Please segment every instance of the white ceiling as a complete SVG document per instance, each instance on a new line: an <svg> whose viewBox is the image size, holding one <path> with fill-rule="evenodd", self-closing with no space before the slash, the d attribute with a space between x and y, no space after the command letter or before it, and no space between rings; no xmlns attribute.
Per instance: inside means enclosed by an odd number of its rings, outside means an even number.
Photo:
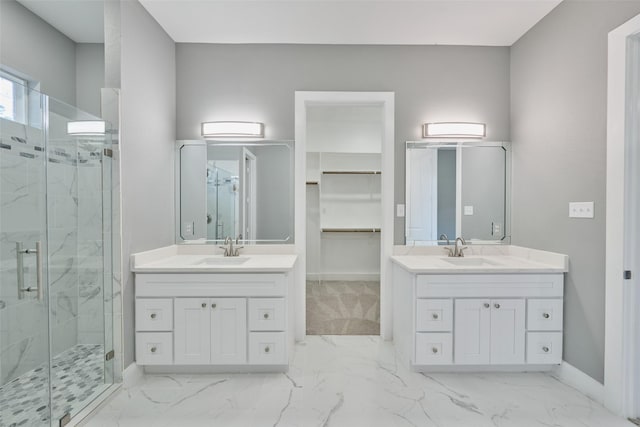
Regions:
<svg viewBox="0 0 640 427"><path fill-rule="evenodd" d="M495 1L471 0L261 0L139 0L147 10L176 42L225 43L283 43L306 44L425 44L499 46L510 46L556 6L562 0L501 0Z"/></svg>
<svg viewBox="0 0 640 427"><path fill-rule="evenodd" d="M47 22L72 40L78 43L104 43L104 0L18 0L18 2Z"/></svg>

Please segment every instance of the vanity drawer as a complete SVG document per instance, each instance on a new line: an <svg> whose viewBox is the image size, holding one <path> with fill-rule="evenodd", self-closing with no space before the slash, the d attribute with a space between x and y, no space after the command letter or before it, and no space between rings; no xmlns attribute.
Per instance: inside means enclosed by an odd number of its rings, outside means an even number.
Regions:
<svg viewBox="0 0 640 427"><path fill-rule="evenodd" d="M416 333L416 337L415 344L416 346L415 365L445 365L452 364L453 358L452 333Z"/></svg>
<svg viewBox="0 0 640 427"><path fill-rule="evenodd" d="M286 315L285 302L284 298L251 298L249 301L249 329L252 331L281 331L285 330L286 320Z"/></svg>
<svg viewBox="0 0 640 427"><path fill-rule="evenodd" d="M527 329L533 331L559 331L563 329L563 299L529 299L527 303Z"/></svg>
<svg viewBox="0 0 640 427"><path fill-rule="evenodd" d="M562 361L562 332L527 332L527 364L560 364Z"/></svg>
<svg viewBox="0 0 640 427"><path fill-rule="evenodd" d="M416 332L430 332L451 331L453 323L453 300L449 299L418 299L416 307Z"/></svg>
<svg viewBox="0 0 640 427"><path fill-rule="evenodd" d="M169 365L173 364L173 334L170 332L138 332L136 335L136 363L140 365Z"/></svg>
<svg viewBox="0 0 640 427"><path fill-rule="evenodd" d="M136 299L135 315L136 331L171 331L173 328L173 299Z"/></svg>
<svg viewBox="0 0 640 427"><path fill-rule="evenodd" d="M287 364L286 338L286 332L251 332L249 335L249 364L258 365L283 365Z"/></svg>

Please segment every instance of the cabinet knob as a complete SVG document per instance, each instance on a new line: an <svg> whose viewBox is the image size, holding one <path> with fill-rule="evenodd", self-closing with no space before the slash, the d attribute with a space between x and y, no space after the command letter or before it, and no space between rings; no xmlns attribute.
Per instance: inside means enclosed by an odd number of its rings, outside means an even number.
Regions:
<svg viewBox="0 0 640 427"><path fill-rule="evenodd" d="M157 350L157 349L155 346L150 349L151 353L155 353Z"/></svg>
<svg viewBox="0 0 640 427"><path fill-rule="evenodd" d="M268 319L269 318L269 314L268 313L264 313L263 316L264 319Z"/></svg>
<svg viewBox="0 0 640 427"><path fill-rule="evenodd" d="M432 316L433 319L436 320L440 317L439 316L437 313L433 313Z"/></svg>
<svg viewBox="0 0 640 427"><path fill-rule="evenodd" d="M206 303L203 303L201 304L202 308L206 308L207 303L206 305Z"/></svg>
<svg viewBox="0 0 640 427"><path fill-rule="evenodd" d="M156 313L152 313L150 316L151 319L155 319L157 316L157 314Z"/></svg>
<svg viewBox="0 0 640 427"><path fill-rule="evenodd" d="M215 309L217 306L216 302L215 304L214 302L211 306L212 309Z"/></svg>
<svg viewBox="0 0 640 427"><path fill-rule="evenodd" d="M549 348L545 346L543 346L542 349L545 353L548 353L549 352Z"/></svg>
<svg viewBox="0 0 640 427"><path fill-rule="evenodd" d="M266 347L265 347L264 351L265 353L269 353L270 351L270 347L268 346Z"/></svg>
<svg viewBox="0 0 640 427"><path fill-rule="evenodd" d="M496 303L495 302L494 306L497 310L498 309L500 308L500 304Z"/></svg>
<svg viewBox="0 0 640 427"><path fill-rule="evenodd" d="M432 353L437 354L438 352L438 348L436 347L432 347Z"/></svg>
<svg viewBox="0 0 640 427"><path fill-rule="evenodd" d="M550 318L550 314L548 313L543 313L543 318L548 319Z"/></svg>
<svg viewBox="0 0 640 427"><path fill-rule="evenodd" d="M487 308L491 307L490 306L490 304L488 303L484 303L484 307Z"/></svg>

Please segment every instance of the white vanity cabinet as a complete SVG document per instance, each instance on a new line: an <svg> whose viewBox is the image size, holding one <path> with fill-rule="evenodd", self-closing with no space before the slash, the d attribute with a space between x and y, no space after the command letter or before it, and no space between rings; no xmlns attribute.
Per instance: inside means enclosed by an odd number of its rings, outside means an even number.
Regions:
<svg viewBox="0 0 640 427"><path fill-rule="evenodd" d="M408 271L400 265L394 264L394 341L399 354L415 369L424 370L432 366L450 366L454 372L456 366L467 369L543 369L562 362L562 343L563 273L539 274L532 273L486 274L422 274Z"/></svg>
<svg viewBox="0 0 640 427"><path fill-rule="evenodd" d="M293 330L291 323L292 300L289 296L292 291L292 273L136 273L136 362L140 365L187 366L218 366L238 368L244 366L286 367L293 340Z"/></svg>

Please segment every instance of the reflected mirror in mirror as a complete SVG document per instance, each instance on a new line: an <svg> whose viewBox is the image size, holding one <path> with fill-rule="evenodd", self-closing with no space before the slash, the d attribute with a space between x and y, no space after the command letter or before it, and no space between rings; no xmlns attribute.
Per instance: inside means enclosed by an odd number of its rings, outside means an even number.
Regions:
<svg viewBox="0 0 640 427"><path fill-rule="evenodd" d="M193 241L222 242L227 236L246 243L293 243L293 175L293 143L289 141L233 142L210 141L178 141L178 181L176 198L178 205L178 242Z"/></svg>
<svg viewBox="0 0 640 427"><path fill-rule="evenodd" d="M508 143L455 143L451 144L416 142L407 142L406 153L406 244L416 244L440 241L446 243L447 237L452 243L457 236L461 236L471 243L509 243L509 217L507 196L509 188L510 149Z"/></svg>

